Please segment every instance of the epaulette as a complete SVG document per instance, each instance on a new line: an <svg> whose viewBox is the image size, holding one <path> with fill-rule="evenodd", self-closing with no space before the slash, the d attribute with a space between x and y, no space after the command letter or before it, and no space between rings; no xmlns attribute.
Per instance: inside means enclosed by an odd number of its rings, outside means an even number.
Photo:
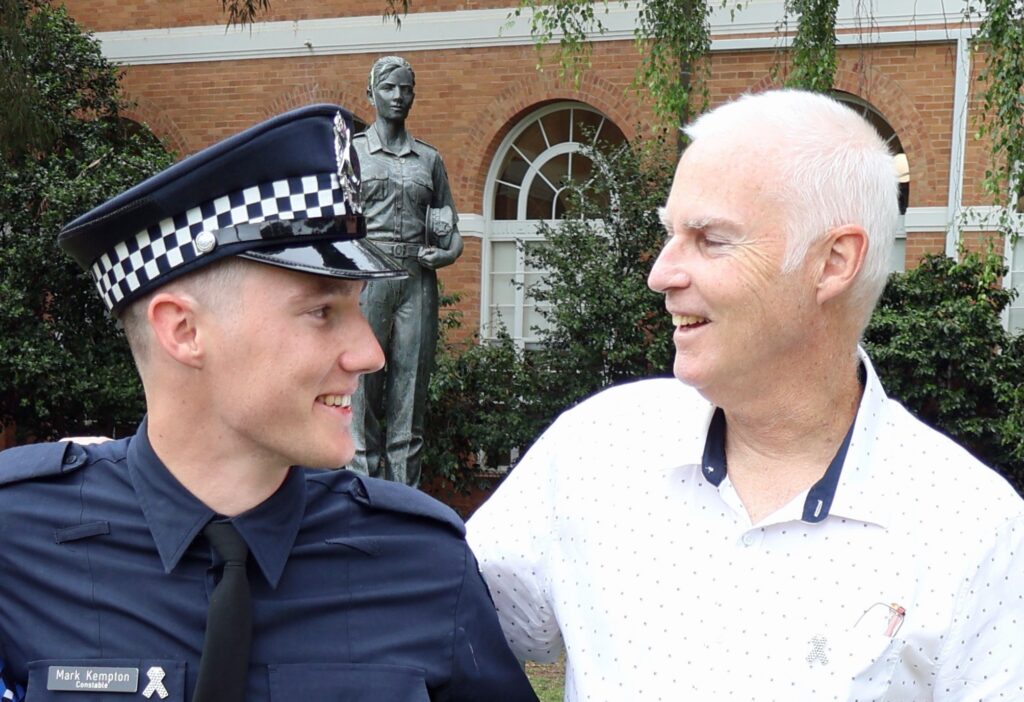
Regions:
<svg viewBox="0 0 1024 702"><path fill-rule="evenodd" d="M420 491L402 484L358 475L353 484L352 493L355 499L374 508L419 516L442 522L454 528L461 536L465 536L465 525L461 518L449 507Z"/></svg>
<svg viewBox="0 0 1024 702"><path fill-rule="evenodd" d="M80 446L68 441L25 445L12 448L0 452L0 485L8 484L43 477L49 477L71 472L78 469L86 464L86 451Z"/></svg>
<svg viewBox="0 0 1024 702"><path fill-rule="evenodd" d="M414 137L413 138L414 141L427 147L431 149L435 152L440 153L438 149L433 145L418 138Z"/></svg>

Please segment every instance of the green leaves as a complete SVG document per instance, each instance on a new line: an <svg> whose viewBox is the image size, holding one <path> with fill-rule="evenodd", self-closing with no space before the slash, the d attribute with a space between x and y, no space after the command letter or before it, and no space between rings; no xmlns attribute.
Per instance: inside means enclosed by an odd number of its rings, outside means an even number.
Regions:
<svg viewBox="0 0 1024 702"><path fill-rule="evenodd" d="M892 276L866 332L863 344L870 354L889 394L899 400L921 419L949 435L1013 482L1018 490L1024 491L1024 362L1024 335L1010 336L1003 327L1000 316L1016 294L999 285L1006 268L1001 255L991 252L985 255L965 254L960 262L938 255L925 257L916 269Z"/></svg>
<svg viewBox="0 0 1024 702"><path fill-rule="evenodd" d="M971 48L985 61L977 82L983 89L980 97L983 105L983 117L979 121L977 137L990 140L991 167L985 171L984 186L996 205L1002 208L997 227L1005 234L1015 240L1024 225L1024 219L1014 215L1024 194L1024 66L1024 4L1018 0L983 0L979 5L972 3L963 11L966 20L977 19L980 13L980 23Z"/></svg>
<svg viewBox="0 0 1024 702"><path fill-rule="evenodd" d="M826 93L833 88L836 65L836 40L835 29L838 0L786 0L784 7L785 23L791 15L797 17L797 30L794 37L791 56L792 67L785 78L785 86Z"/></svg>
<svg viewBox="0 0 1024 702"><path fill-rule="evenodd" d="M19 440L51 438L85 432L113 434L136 423L143 412L141 388L122 335L107 316L89 277L56 247L57 233L64 223L171 163L171 158L147 129L119 117L125 103L120 94L118 70L103 58L98 43L83 33L64 11L33 0L22 5L20 36L26 55L30 79L39 101L33 105L32 121L49 125L51 133L44 149L39 142L6 143L0 161L0 424L15 423Z"/></svg>
<svg viewBox="0 0 1024 702"><path fill-rule="evenodd" d="M705 0L647 0L640 5L638 23L635 33L637 44L645 55L632 85L642 94L649 95L654 99L656 113L666 118L675 117L680 125L688 123L691 111L701 112L706 106L708 98L706 83L709 65L702 60L710 50L710 7ZM695 93L701 97L699 104L693 106L692 98Z"/></svg>

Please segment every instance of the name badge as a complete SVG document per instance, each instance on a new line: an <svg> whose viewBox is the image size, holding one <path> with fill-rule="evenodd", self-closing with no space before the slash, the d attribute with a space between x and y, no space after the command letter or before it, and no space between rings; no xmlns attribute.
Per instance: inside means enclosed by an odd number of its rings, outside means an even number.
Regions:
<svg viewBox="0 0 1024 702"><path fill-rule="evenodd" d="M134 693L138 691L139 668L121 667L61 666L55 665L48 668L47 690L88 692L95 691L118 693Z"/></svg>

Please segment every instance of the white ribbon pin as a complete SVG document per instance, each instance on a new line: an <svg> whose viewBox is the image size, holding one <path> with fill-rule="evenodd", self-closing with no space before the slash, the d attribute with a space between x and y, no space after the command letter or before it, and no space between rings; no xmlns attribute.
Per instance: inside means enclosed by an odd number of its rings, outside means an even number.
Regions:
<svg viewBox="0 0 1024 702"><path fill-rule="evenodd" d="M145 698L151 698L155 692L161 700L166 698L170 695L162 682L165 676L165 672L161 667L155 666L148 669L147 674L149 679L149 683L142 693Z"/></svg>

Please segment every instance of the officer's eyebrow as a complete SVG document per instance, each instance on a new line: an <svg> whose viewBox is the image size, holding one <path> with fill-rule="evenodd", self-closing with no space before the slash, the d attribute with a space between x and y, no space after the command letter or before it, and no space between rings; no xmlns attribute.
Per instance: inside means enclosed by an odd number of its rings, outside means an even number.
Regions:
<svg viewBox="0 0 1024 702"><path fill-rule="evenodd" d="M301 287L288 296L294 301L301 302L312 298L329 297L346 297L359 294L366 285L366 281L328 277L329 276L310 276L311 280L303 281Z"/></svg>

